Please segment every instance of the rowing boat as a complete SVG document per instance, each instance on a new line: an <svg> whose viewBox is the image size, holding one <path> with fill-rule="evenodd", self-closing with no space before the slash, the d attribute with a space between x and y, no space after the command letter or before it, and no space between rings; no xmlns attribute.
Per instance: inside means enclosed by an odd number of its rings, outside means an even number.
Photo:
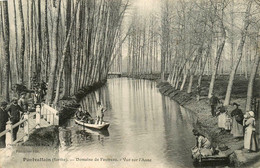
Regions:
<svg viewBox="0 0 260 168"><path fill-rule="evenodd" d="M212 155L205 156L201 156L203 155L196 153L198 152L194 152L196 149L193 148L195 147L191 148L192 157L195 163L196 162L200 163L205 162L220 162L218 161L222 162L227 160L227 156L222 152L220 151L216 151L218 152Z"/></svg>
<svg viewBox="0 0 260 168"><path fill-rule="evenodd" d="M93 129L102 130L106 130L109 126L110 124L108 122L104 122L104 120L102 124L94 124L86 123L86 122L75 119L75 123L76 123L83 126Z"/></svg>

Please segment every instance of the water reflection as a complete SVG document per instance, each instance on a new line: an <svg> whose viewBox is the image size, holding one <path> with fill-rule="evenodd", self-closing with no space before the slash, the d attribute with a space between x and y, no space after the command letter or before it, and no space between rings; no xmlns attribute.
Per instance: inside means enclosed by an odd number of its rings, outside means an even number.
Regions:
<svg viewBox="0 0 260 168"><path fill-rule="evenodd" d="M93 117L97 116L96 115L97 106L97 102L101 102L101 104L109 110L110 109L112 109L111 102L110 104L109 97L109 93L107 85L104 86L98 90L89 94L82 100L81 104L84 110L88 111L91 115Z"/></svg>
<svg viewBox="0 0 260 168"><path fill-rule="evenodd" d="M192 137L192 131L193 126L192 126L196 121L197 120L195 115L191 112L181 107L176 103L171 100L167 97L162 96L164 121L166 145L164 152L165 152L168 162L172 162L174 161L174 163L180 166L185 166L190 167L192 163L191 155L190 154L190 150L191 144L194 145L195 143L194 137Z"/></svg>
<svg viewBox="0 0 260 168"><path fill-rule="evenodd" d="M107 85L96 92L88 95L82 102L83 108L90 112L91 116L95 116L96 106L96 102L100 101L108 110L105 114L104 120L110 121L110 126L107 131L98 131L89 129L75 124L73 119L67 123L67 129L72 130L72 146L59 155L69 158L91 157L92 158L113 158L119 160L112 162L89 162L86 164L90 167L156 167L193 167L189 149L194 145L195 139L192 134L192 123L196 121L196 117L186 110L180 107L170 99L161 95L156 87L156 83L144 80L120 79L109 79ZM77 162L71 162L62 166L69 167L81 167L87 163ZM131 159L143 160L148 159L152 160L147 162L142 161L134 162L127 162L123 161L123 157Z"/></svg>
<svg viewBox="0 0 260 168"><path fill-rule="evenodd" d="M69 131L70 136L65 136L64 141L70 142L66 148L62 149L53 157L69 159L71 161L63 162L59 162L59 166L63 168L68 167L162 167L167 168L174 167L193 167L190 151L190 147L194 146L195 140L192 133L193 123L196 123L196 117L193 113L186 110L168 98L163 96L159 93L155 82L143 80L121 79L109 79L107 85L103 87L99 90L86 96L82 102L83 109L88 111L94 118L96 115L96 102L99 101L108 109L105 114L104 120L109 121L110 125L107 131L96 131L76 124L73 118L66 123L66 131ZM40 152L49 157L52 149L44 149ZM114 159L118 161L100 161L101 158L106 159ZM16 154L14 157L18 157L22 159L24 155L21 156ZM124 161L125 158L137 161ZM99 161L90 161L95 159L99 159Z"/></svg>

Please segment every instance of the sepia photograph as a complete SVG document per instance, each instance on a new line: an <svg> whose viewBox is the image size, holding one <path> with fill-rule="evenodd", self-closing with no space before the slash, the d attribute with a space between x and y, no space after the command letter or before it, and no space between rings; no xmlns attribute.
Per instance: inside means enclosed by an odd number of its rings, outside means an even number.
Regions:
<svg viewBox="0 0 260 168"><path fill-rule="evenodd" d="M260 168L260 34L260 0L0 0L0 168L158 168L231 168L236 167Z"/></svg>

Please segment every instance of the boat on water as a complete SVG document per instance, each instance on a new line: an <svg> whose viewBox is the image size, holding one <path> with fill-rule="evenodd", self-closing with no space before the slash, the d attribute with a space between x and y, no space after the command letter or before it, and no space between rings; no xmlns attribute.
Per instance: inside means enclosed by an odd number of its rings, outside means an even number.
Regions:
<svg viewBox="0 0 260 168"><path fill-rule="evenodd" d="M224 152L218 151L212 155L206 156L200 155L202 154L198 155L196 151L196 153L194 153L194 148L195 147L191 148L192 157L194 161L194 162L198 163L211 162L220 162L227 161L228 157L223 153Z"/></svg>
<svg viewBox="0 0 260 168"><path fill-rule="evenodd" d="M100 130L106 130L109 126L110 124L108 122L104 122L104 120L102 124L93 124L78 120L79 119L73 119L76 121L74 122L80 125L84 126L88 128Z"/></svg>

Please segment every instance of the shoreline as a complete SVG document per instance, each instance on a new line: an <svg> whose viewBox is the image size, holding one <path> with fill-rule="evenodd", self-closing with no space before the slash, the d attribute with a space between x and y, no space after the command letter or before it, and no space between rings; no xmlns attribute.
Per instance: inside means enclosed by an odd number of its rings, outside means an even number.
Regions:
<svg viewBox="0 0 260 168"><path fill-rule="evenodd" d="M260 152L246 153L242 152L243 146L243 139L237 140L228 132L221 132L218 128L218 121L217 117L211 117L211 109L208 100L207 96L203 95L198 102L196 99L196 95L193 93L188 94L184 91L175 90L168 82L162 82L158 81L157 86L161 94L168 97L176 102L185 108L192 111L197 115L198 121L195 127L197 129L208 137L212 143L213 148L223 144L229 147L229 149L223 152L227 157L228 155L231 164L237 167L244 166L249 166L258 162L260 157ZM243 107L245 107L245 102L246 104L245 98L236 98L231 100L233 102L237 102ZM230 104L227 108L229 114L234 109ZM223 96L220 96L220 99L223 99ZM242 107L242 111L246 110Z"/></svg>
<svg viewBox="0 0 260 168"><path fill-rule="evenodd" d="M259 162L260 161L256 160L260 158L260 152L255 153L251 154L245 154L240 152L243 147L243 139L238 141L233 138L230 134L226 133L222 134L217 127L217 118L211 116L210 107L207 96L202 95L200 101L196 101L196 94L192 93L191 94L187 94L184 89L183 91L175 90L169 83L165 82L160 82L157 78L152 79L148 78L142 78L142 79L155 81L157 82L157 86L160 92L164 95L169 97L185 108L192 111L197 115L198 119L197 128L208 137L211 141L214 147L218 146L220 144L225 144L230 148L223 152L228 156L231 163L237 167L242 166L250 166ZM87 94L103 86L106 82L101 83L103 84L97 86L91 87L87 87L81 91L80 97L82 98L84 92L87 96ZM245 98L237 96L237 98L233 99L232 98L232 102L237 102L243 107L245 107ZM74 105L78 103L81 99L74 98L71 100L61 100L64 101L73 102L74 100ZM66 116L70 118L72 113L71 109L67 105L66 109L70 111L70 115ZM229 112L233 110L233 108L230 104L227 108ZM220 99L223 99L223 96L219 96ZM139 78L135 77L135 79L141 79ZM242 107L242 111L244 111L244 109Z"/></svg>
<svg viewBox="0 0 260 168"><path fill-rule="evenodd" d="M23 146L29 145L34 146L32 145L38 146L38 144L42 144L54 147L54 148L58 148L60 143L59 140L59 132L58 128L63 126L66 121L72 117L75 113L79 104L83 97L90 93L95 91L105 85L107 81L105 80L94 84L90 86L84 87L78 90L75 95L68 98L59 100L58 104L59 104L61 108L60 107L59 116L60 114L59 126L51 126L38 129L31 134L27 142L22 143Z"/></svg>

